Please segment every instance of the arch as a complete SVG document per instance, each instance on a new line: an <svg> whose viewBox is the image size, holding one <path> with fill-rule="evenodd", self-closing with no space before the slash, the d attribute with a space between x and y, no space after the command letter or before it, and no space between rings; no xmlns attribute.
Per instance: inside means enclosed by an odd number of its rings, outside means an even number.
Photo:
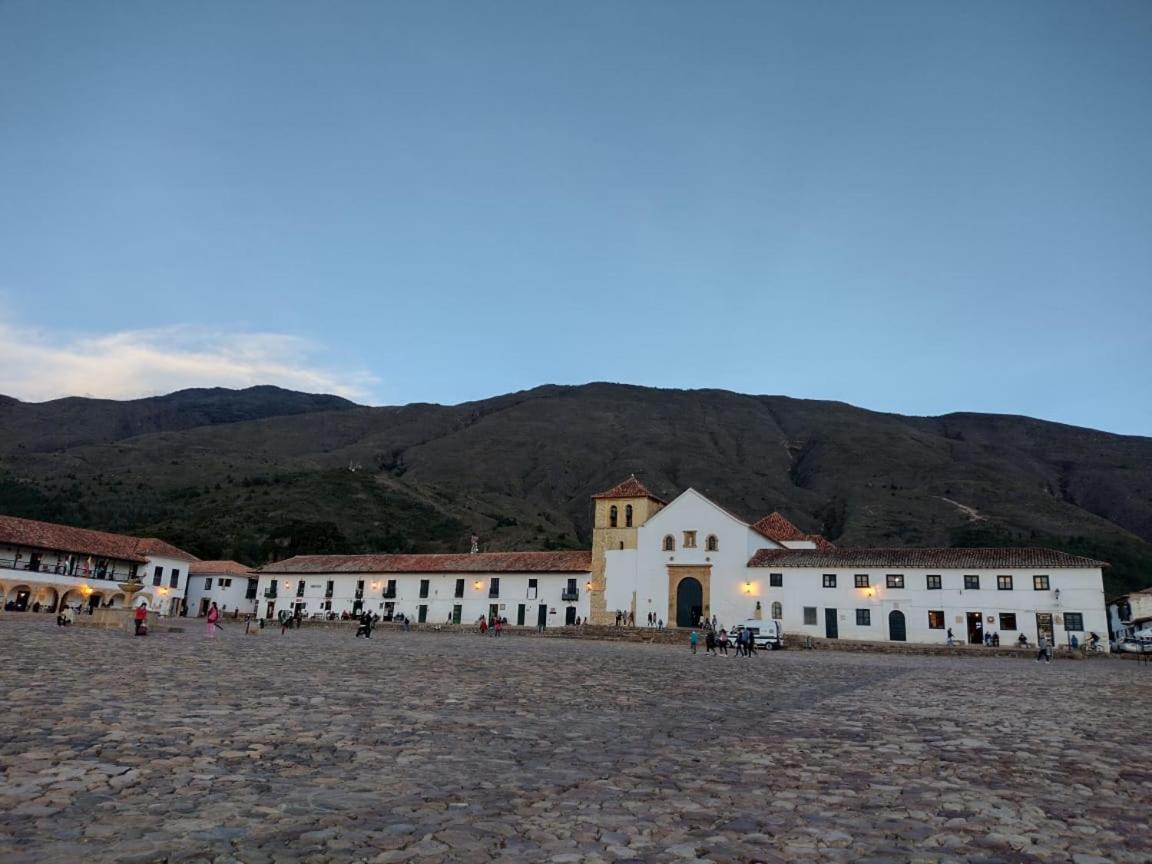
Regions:
<svg viewBox="0 0 1152 864"><path fill-rule="evenodd" d="M612 529L618 527L618 507L615 505L611 505L609 512L609 524Z"/></svg>
<svg viewBox="0 0 1152 864"><path fill-rule="evenodd" d="M703 612L703 587L700 581L693 577L685 577L677 584L676 595L676 627L697 627Z"/></svg>
<svg viewBox="0 0 1152 864"><path fill-rule="evenodd" d="M4 599L5 609L9 603L14 603L14 611L26 611L32 604L32 588L26 584L17 584L10 588Z"/></svg>
<svg viewBox="0 0 1152 864"><path fill-rule="evenodd" d="M109 602L113 608L119 608L124 606L126 598L125 594L118 592L111 596Z"/></svg>
<svg viewBox="0 0 1152 864"><path fill-rule="evenodd" d="M97 608L104 603L104 593L101 591L94 591L86 597L86 605L91 609Z"/></svg>
<svg viewBox="0 0 1152 864"><path fill-rule="evenodd" d="M675 551L675 538L670 534L663 537L663 551Z"/></svg>
<svg viewBox="0 0 1152 864"><path fill-rule="evenodd" d="M50 585L43 585L38 587L34 597L34 602L40 603L42 610L47 612L51 612L55 611L59 598L59 593L55 587Z"/></svg>
<svg viewBox="0 0 1152 864"><path fill-rule="evenodd" d="M706 551L718 551L718 538L714 535L709 535L706 539Z"/></svg>
<svg viewBox="0 0 1152 864"><path fill-rule="evenodd" d="M894 610L889 613L888 619L889 629L889 637L890 641L906 641L906 623L904 613L898 610Z"/></svg>
<svg viewBox="0 0 1152 864"><path fill-rule="evenodd" d="M78 588L67 589L61 599L61 604L65 606L73 606L84 603L84 592Z"/></svg>
<svg viewBox="0 0 1152 864"><path fill-rule="evenodd" d="M625 506L625 527L633 528L633 508L630 504Z"/></svg>
<svg viewBox="0 0 1152 864"><path fill-rule="evenodd" d="M777 620L782 620L782 604L778 601L774 601L771 606L771 618Z"/></svg>

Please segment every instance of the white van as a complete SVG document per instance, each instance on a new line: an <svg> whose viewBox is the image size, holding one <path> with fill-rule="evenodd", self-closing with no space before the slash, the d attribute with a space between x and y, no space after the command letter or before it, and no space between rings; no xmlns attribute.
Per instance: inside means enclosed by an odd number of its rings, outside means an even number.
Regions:
<svg viewBox="0 0 1152 864"><path fill-rule="evenodd" d="M784 648L784 635L781 621L777 619L761 620L749 619L737 625L730 633L730 639L734 641L736 633L742 629L750 630L753 634L755 646L759 649L768 649L775 650Z"/></svg>

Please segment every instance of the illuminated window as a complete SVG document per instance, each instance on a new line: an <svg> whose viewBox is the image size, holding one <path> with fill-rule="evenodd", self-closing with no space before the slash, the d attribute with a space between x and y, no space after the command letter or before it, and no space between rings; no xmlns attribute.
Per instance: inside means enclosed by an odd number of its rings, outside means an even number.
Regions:
<svg viewBox="0 0 1152 864"><path fill-rule="evenodd" d="M930 610L928 613L928 623L929 629L944 629L945 625L944 612L941 610Z"/></svg>
<svg viewBox="0 0 1152 864"><path fill-rule="evenodd" d="M999 575L997 578L997 584L998 590L1013 590L1013 577L1010 575Z"/></svg>
<svg viewBox="0 0 1152 864"><path fill-rule="evenodd" d="M888 574L886 577L886 584L889 589L904 589L904 576L901 574Z"/></svg>
<svg viewBox="0 0 1152 864"><path fill-rule="evenodd" d="M1034 578L1034 590L1043 591L1049 590L1050 586L1049 577L1046 575L1036 575Z"/></svg>
<svg viewBox="0 0 1152 864"><path fill-rule="evenodd" d="M854 577L854 583L856 588L865 588L869 587L869 576L866 574L856 574Z"/></svg>

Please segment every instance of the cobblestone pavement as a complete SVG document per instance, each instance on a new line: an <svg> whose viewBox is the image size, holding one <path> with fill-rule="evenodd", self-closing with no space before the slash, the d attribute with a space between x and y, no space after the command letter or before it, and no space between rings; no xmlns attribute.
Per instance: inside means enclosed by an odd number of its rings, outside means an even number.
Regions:
<svg viewBox="0 0 1152 864"><path fill-rule="evenodd" d="M1116 661L1032 661L786 651L748 659L691 655L687 647L389 632L367 641L334 631L267 632L254 639L232 629L209 641L199 628L135 639L120 633L0 620L0 862L138 862L650 861L879 862L1149 862L1152 773L1147 707L1152 701L1152 667Z"/></svg>

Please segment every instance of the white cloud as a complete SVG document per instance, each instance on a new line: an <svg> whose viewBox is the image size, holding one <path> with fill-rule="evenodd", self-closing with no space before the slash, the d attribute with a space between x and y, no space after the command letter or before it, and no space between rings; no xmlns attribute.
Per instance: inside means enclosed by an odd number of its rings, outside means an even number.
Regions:
<svg viewBox="0 0 1152 864"><path fill-rule="evenodd" d="M221 332L183 326L118 332L97 336L14 327L0 321L0 393L28 401L42 401L68 395L123 399L162 394L189 387L245 387L258 384L270 384L302 391L334 394L361 401L368 400L379 379L364 371L340 372L318 364L319 347L298 337L272 333Z"/></svg>

